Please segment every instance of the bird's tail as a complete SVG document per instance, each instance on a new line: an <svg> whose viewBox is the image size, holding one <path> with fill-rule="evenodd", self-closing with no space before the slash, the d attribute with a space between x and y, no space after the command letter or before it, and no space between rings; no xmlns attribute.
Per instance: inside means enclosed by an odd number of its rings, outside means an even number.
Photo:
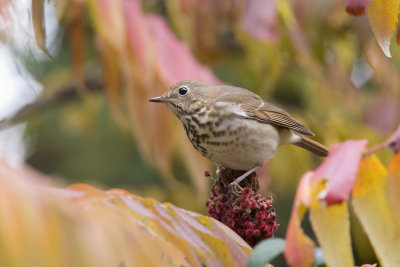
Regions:
<svg viewBox="0 0 400 267"><path fill-rule="evenodd" d="M303 148L310 151L319 156L326 157L328 154L328 148L321 144L307 137L303 136L298 136L302 139L298 142L294 143L295 145Z"/></svg>

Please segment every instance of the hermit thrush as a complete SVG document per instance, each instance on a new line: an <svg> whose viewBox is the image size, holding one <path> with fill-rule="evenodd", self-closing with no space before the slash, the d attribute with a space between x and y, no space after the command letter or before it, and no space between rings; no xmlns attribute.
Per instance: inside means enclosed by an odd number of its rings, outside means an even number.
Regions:
<svg viewBox="0 0 400 267"><path fill-rule="evenodd" d="M285 111L264 100L259 96L245 89L226 85L216 86L192 80L185 80L173 84L166 93L159 97L152 98L148 101L164 103L180 119L193 146L203 155L215 163L234 170L244 170L248 171L239 177L229 185L234 189L239 187L239 182L253 172L274 155L278 146L288 144L294 144L310 151L320 156L326 156L328 152L326 147L306 137L314 135L310 130L295 120Z"/></svg>

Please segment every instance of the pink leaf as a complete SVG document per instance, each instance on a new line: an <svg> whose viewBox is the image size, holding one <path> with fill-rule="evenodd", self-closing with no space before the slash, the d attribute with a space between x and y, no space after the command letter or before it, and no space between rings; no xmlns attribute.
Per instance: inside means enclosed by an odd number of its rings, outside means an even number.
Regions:
<svg viewBox="0 0 400 267"><path fill-rule="evenodd" d="M279 37L278 26L278 21L276 9L275 4L273 0L248 0L245 8L241 23L242 28L249 34L259 40L270 43L278 41Z"/></svg>
<svg viewBox="0 0 400 267"><path fill-rule="evenodd" d="M220 83L211 70L198 63L187 46L176 38L168 27L164 19L158 16L147 16L147 21L150 32L153 34L158 53L157 58L160 73L164 81L167 81L170 85L177 81L191 79L200 80L209 83L214 83L212 84Z"/></svg>
<svg viewBox="0 0 400 267"><path fill-rule="evenodd" d="M365 13L366 7L367 7L370 0L346 0L345 9L348 14L356 16L361 16L365 15Z"/></svg>
<svg viewBox="0 0 400 267"><path fill-rule="evenodd" d="M386 146L394 152L394 153L398 153L400 150L400 124L396 131L386 144L388 145Z"/></svg>
<svg viewBox="0 0 400 267"><path fill-rule="evenodd" d="M153 49L153 45L151 37L148 32L148 28L145 22L145 15L144 15L139 2L135 0L129 1L125 0L122 2L123 6L124 17L126 24L126 37L127 35L129 49L133 57L137 62L138 67L143 71L140 72L145 73L148 71L150 60L152 56L154 57L151 52Z"/></svg>
<svg viewBox="0 0 400 267"><path fill-rule="evenodd" d="M343 143L334 145L330 150L327 160L315 170L311 181L314 182L321 179L327 179L329 183L328 184L327 190L322 198L330 205L342 202L347 200L352 189L358 172L360 160L368 142L367 140L350 140Z"/></svg>

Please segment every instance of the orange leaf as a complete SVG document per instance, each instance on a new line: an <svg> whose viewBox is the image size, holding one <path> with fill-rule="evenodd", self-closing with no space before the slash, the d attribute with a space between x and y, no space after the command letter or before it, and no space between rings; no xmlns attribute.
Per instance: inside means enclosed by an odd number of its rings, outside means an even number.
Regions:
<svg viewBox="0 0 400 267"><path fill-rule="evenodd" d="M69 19L68 24L68 31L72 57L72 69L75 82L80 93L83 93L85 89L84 64L84 19L83 6L81 2L71 1L70 6L68 12Z"/></svg>
<svg viewBox="0 0 400 267"><path fill-rule="evenodd" d="M392 57L390 51L390 45L398 20L400 0L372 0L368 6L368 16L370 24L379 45L382 50L387 57Z"/></svg>
<svg viewBox="0 0 400 267"><path fill-rule="evenodd" d="M105 82L105 87L106 91L107 99L111 108L112 113L117 122L120 122L120 125L123 125L123 117L121 109L121 91L120 72L119 61L118 63L119 56L117 51L103 39L99 39L98 44L99 49L102 62L103 74Z"/></svg>
<svg viewBox="0 0 400 267"><path fill-rule="evenodd" d="M400 254L397 252L400 247L400 221L398 215L393 210L393 206L387 196L394 193L400 196L400 187L388 189L390 185L387 170L374 154L369 158L365 158L361 161L359 173L353 191L352 203L354 211L365 231L379 259L382 266L397 266L400 261Z"/></svg>
<svg viewBox="0 0 400 267"><path fill-rule="evenodd" d="M400 24L399 24L397 29L396 40L397 45L400 46Z"/></svg>
<svg viewBox="0 0 400 267"><path fill-rule="evenodd" d="M400 221L400 193L399 195L400 187L400 153L396 153L398 154L393 155L391 162L388 169L389 170L388 185L388 198L390 205L391 209L394 211Z"/></svg>
<svg viewBox="0 0 400 267"><path fill-rule="evenodd" d="M389 166L389 171L395 178L400 180L400 153L398 153L393 155L391 162ZM399 131L400 133L400 129L399 127Z"/></svg>
<svg viewBox="0 0 400 267"><path fill-rule="evenodd" d="M46 46L46 36L44 22L44 0L32 0L31 6L32 8L32 22L35 35L36 42L38 46L47 56L51 57L51 56Z"/></svg>
<svg viewBox="0 0 400 267"><path fill-rule="evenodd" d="M119 52L122 53L124 52L124 47L126 38L125 33L125 26L123 16L123 10L121 0L87 0L88 4L90 13L96 30L102 39L103 38Z"/></svg>
<svg viewBox="0 0 400 267"><path fill-rule="evenodd" d="M301 221L306 211L306 207L309 203L309 194L311 178L313 173L308 171L302 178L297 189L294 203L291 214L287 232L286 235L286 244L284 252L285 257L287 262L290 266L301 267L305 267L312 266L314 259L314 243L309 237L305 235L303 230L301 227Z"/></svg>

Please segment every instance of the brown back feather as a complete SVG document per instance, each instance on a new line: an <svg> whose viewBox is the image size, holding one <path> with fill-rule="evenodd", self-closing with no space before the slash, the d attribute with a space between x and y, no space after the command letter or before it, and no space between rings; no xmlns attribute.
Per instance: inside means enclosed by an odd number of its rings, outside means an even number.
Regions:
<svg viewBox="0 0 400 267"><path fill-rule="evenodd" d="M314 133L297 121L292 118L287 112L280 108L264 100L259 96L245 89L237 87L227 86L219 86L218 95L215 99L215 101L219 101L230 102L233 104L239 105L246 113L249 118L256 120L261 122L268 123L288 128L298 133L308 136L314 136Z"/></svg>
<svg viewBox="0 0 400 267"><path fill-rule="evenodd" d="M310 130L300 123L294 119L285 111L263 100L263 106L258 109L248 113L248 115L255 119L259 121L266 122L280 126L288 128L294 131L307 136L315 136Z"/></svg>

